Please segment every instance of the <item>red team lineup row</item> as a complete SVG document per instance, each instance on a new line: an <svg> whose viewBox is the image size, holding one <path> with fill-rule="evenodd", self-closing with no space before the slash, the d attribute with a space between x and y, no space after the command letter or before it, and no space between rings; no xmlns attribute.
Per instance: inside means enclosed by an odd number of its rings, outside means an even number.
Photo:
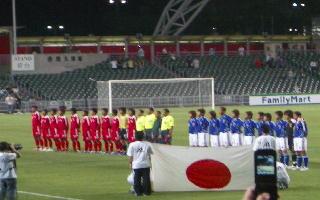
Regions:
<svg viewBox="0 0 320 200"><path fill-rule="evenodd" d="M101 140L104 140L104 150L106 153L115 151L121 153L125 152L126 148L125 141L120 137L119 133L120 127L119 118L117 115L117 110L113 110L112 117L108 116L108 109L103 109L101 119L97 114L97 109L92 109L90 116L88 111L83 111L83 116L81 120L77 113L76 109L71 109L71 115L70 120L65 116L66 108L63 106L59 107L59 111L56 109L52 109L49 116L47 110L43 110L41 114L39 112L37 106L32 106L32 131L37 150L42 151L53 151L53 141L57 151L69 151L69 137L72 142L73 150L77 152L81 150L79 139L81 132L85 152L102 152L102 145ZM136 126L135 116L128 116L128 127L127 131L129 143L134 141L134 137Z"/></svg>

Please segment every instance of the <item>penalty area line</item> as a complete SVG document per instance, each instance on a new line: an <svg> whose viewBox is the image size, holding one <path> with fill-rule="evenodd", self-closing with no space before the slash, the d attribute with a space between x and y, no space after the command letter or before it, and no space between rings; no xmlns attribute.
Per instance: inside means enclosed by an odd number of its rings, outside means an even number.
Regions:
<svg viewBox="0 0 320 200"><path fill-rule="evenodd" d="M24 194L33 196L44 197L53 199L68 200L80 200L82 199L78 199L65 197L50 195L37 193L31 192L22 191L18 191L19 194Z"/></svg>

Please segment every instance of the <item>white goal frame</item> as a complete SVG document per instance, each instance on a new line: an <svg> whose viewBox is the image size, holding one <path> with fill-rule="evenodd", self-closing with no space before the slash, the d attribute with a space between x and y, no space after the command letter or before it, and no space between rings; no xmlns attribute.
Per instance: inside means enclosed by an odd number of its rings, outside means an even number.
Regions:
<svg viewBox="0 0 320 200"><path fill-rule="evenodd" d="M113 111L112 110L112 84L117 83L134 83L139 82L144 83L153 82L151 83L159 82L163 82L168 81L173 82L186 81L202 81L206 80L211 82L211 107L214 111L215 106L215 102L214 83L214 79L213 77L211 78L180 78L160 79L142 79L122 80L117 80L101 81L97 81L97 83L108 83L108 98L109 112ZM200 82L199 83L199 101L200 103L201 95L201 89Z"/></svg>

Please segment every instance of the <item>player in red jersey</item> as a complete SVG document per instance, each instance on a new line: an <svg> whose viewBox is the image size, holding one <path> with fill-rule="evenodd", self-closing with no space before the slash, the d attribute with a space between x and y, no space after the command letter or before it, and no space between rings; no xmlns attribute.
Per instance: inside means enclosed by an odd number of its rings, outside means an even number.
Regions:
<svg viewBox="0 0 320 200"><path fill-rule="evenodd" d="M84 144L85 152L91 152L92 150L92 144L90 130L90 123L89 112L86 110L84 110L83 113L82 123L81 124L82 128L82 132L83 140Z"/></svg>
<svg viewBox="0 0 320 200"><path fill-rule="evenodd" d="M109 109L106 108L102 109L102 116L101 120L102 120L101 124L102 136L104 142L105 152L106 153L111 153L111 145L112 145L110 132L111 124L111 120L109 116L108 115L108 110Z"/></svg>
<svg viewBox="0 0 320 200"><path fill-rule="evenodd" d="M50 120L48 114L48 112L45 108L42 112L41 121L41 135L43 139L44 145L44 150L47 151L51 151L52 149L52 145L50 129Z"/></svg>
<svg viewBox="0 0 320 200"><path fill-rule="evenodd" d="M132 108L129 109L129 114L127 126L127 132L128 142L131 143L135 141L135 137L136 123L135 110Z"/></svg>
<svg viewBox="0 0 320 200"><path fill-rule="evenodd" d="M35 142L38 151L43 149L43 142L41 136L41 117L38 111L38 107L36 106L32 106L32 131Z"/></svg>
<svg viewBox="0 0 320 200"><path fill-rule="evenodd" d="M79 140L80 126L80 119L78 115L77 116L77 112L76 108L71 108L71 115L72 113L70 120L70 137L72 141L73 149L73 151L78 152L80 152L80 144Z"/></svg>
<svg viewBox="0 0 320 200"><path fill-rule="evenodd" d="M66 116L65 117L65 113L66 107L64 106L60 106L59 109L59 114L58 119L57 130L59 135L61 148L61 151L68 151L68 145L69 147L67 136L68 131L69 127L68 120Z"/></svg>
<svg viewBox="0 0 320 200"><path fill-rule="evenodd" d="M57 109L53 108L50 113L50 118L49 116L50 124L50 135L51 137L54 141L56 148L57 151L61 151L60 139L57 129L57 125L58 121L57 117L56 113L57 115Z"/></svg>
<svg viewBox="0 0 320 200"><path fill-rule="evenodd" d="M97 109L93 107L90 119L90 130L91 138L93 142L94 146L94 151L96 152L100 152L101 150L101 144L100 140L101 138L100 129L100 125L101 125L99 116L97 114Z"/></svg>
<svg viewBox="0 0 320 200"><path fill-rule="evenodd" d="M113 143L111 145L111 149L115 150L114 148L114 144L117 152L120 152L122 145L120 141L119 133L120 131L120 127L118 113L117 109L113 109L112 111L111 128L111 140Z"/></svg>

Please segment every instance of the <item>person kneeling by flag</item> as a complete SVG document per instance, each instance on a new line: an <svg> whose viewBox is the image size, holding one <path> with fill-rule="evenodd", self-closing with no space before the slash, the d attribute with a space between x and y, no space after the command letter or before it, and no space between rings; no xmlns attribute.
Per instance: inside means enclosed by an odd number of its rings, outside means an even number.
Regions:
<svg viewBox="0 0 320 200"><path fill-rule="evenodd" d="M136 134L136 141L131 143L130 144L128 149L127 154L129 158L129 163L130 169L132 169L134 173L134 189L136 196L149 195L151 194L151 187L150 174L151 162L150 160L153 153L152 149L149 143L143 142L143 134Z"/></svg>

